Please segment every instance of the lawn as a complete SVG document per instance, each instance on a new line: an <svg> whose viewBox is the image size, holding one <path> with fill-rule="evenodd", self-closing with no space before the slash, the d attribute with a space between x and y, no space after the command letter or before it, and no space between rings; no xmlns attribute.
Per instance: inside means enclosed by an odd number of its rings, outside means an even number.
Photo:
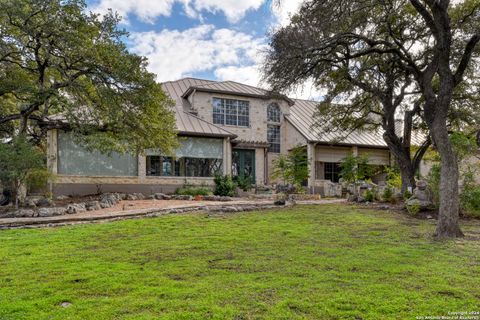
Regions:
<svg viewBox="0 0 480 320"><path fill-rule="evenodd" d="M432 240L429 235L434 229L434 221L418 220L397 214L342 205L324 205L225 215L210 216L202 213L55 228L0 231L0 319L280 319L414 319L420 316L440 316L459 311L480 311L480 222L463 220L462 226L467 235L465 239L440 243ZM66 307L61 306L62 301L72 303Z"/></svg>

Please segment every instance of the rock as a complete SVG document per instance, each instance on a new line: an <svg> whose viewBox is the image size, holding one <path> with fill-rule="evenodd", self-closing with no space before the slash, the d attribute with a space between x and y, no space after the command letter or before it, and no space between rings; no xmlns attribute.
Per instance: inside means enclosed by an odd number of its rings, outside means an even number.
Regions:
<svg viewBox="0 0 480 320"><path fill-rule="evenodd" d="M60 201L69 199L70 197L66 195L60 195L58 196L54 199L59 200L60 200Z"/></svg>
<svg viewBox="0 0 480 320"><path fill-rule="evenodd" d="M420 180L416 181L416 188L422 190L426 190L427 188L427 182L423 180Z"/></svg>
<svg viewBox="0 0 480 320"><path fill-rule="evenodd" d="M84 212L87 210L85 204L83 203L78 203L74 204L71 204L67 206L67 213L70 214L74 214Z"/></svg>
<svg viewBox="0 0 480 320"><path fill-rule="evenodd" d="M126 200L144 200L145 198L145 196L141 193L131 193L133 194L129 194L126 196Z"/></svg>
<svg viewBox="0 0 480 320"><path fill-rule="evenodd" d="M418 199L412 197L406 201L405 205L409 211L413 211L420 210L418 211L433 210L434 206L432 202Z"/></svg>
<svg viewBox="0 0 480 320"><path fill-rule="evenodd" d="M61 303L60 306L64 308L65 308L69 307L73 304L67 301L65 301Z"/></svg>
<svg viewBox="0 0 480 320"><path fill-rule="evenodd" d="M53 201L51 199L43 197L44 198L41 198L35 203L37 207L50 207L54 205Z"/></svg>
<svg viewBox="0 0 480 320"><path fill-rule="evenodd" d="M36 208L36 202L32 199L28 199L28 197L23 205L23 206L31 208Z"/></svg>
<svg viewBox="0 0 480 320"><path fill-rule="evenodd" d="M38 209L37 213L39 217L46 217L57 216L66 214L67 210L66 208L62 207L51 207L49 208L42 208Z"/></svg>
<svg viewBox="0 0 480 320"><path fill-rule="evenodd" d="M274 205L280 206L284 206L286 204L286 200L284 199L278 199L274 201Z"/></svg>
<svg viewBox="0 0 480 320"><path fill-rule="evenodd" d="M162 193L156 193L153 195L155 199L159 200L163 200L167 198L166 197L170 198L170 196L168 196Z"/></svg>
<svg viewBox="0 0 480 320"><path fill-rule="evenodd" d="M93 201L85 203L85 207L87 211L91 211L100 210L101 208L99 201Z"/></svg>
<svg viewBox="0 0 480 320"><path fill-rule="evenodd" d="M108 208L116 205L119 201L119 195L111 194L103 194L101 197L100 204L99 204L101 208Z"/></svg>
<svg viewBox="0 0 480 320"><path fill-rule="evenodd" d="M172 199L177 200L184 200L189 201L193 200L193 197L189 195L174 195L173 194Z"/></svg>
<svg viewBox="0 0 480 320"><path fill-rule="evenodd" d="M13 214L14 217L34 217L35 213L35 211L31 209L21 209L14 211Z"/></svg>
<svg viewBox="0 0 480 320"><path fill-rule="evenodd" d="M347 201L352 202L356 202L357 200L357 196L353 194L350 194L347 199Z"/></svg>

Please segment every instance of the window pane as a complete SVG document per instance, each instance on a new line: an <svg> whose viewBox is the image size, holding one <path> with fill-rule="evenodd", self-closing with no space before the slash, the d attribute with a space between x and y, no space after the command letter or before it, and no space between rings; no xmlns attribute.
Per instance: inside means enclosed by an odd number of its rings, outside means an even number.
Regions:
<svg viewBox="0 0 480 320"><path fill-rule="evenodd" d="M280 151L280 126L276 125L268 125L267 128L267 139L270 144L269 151L270 152L279 153Z"/></svg>
<svg viewBox="0 0 480 320"><path fill-rule="evenodd" d="M271 104L270 104L267 109L267 117L269 122L274 122L279 123L281 120L281 111L279 106L275 103Z"/></svg>
<svg viewBox="0 0 480 320"><path fill-rule="evenodd" d="M213 109L213 122L216 124L220 124L249 127L249 102L247 101L228 99L214 98L212 99Z"/></svg>
<svg viewBox="0 0 480 320"><path fill-rule="evenodd" d="M147 156L146 159L146 175L149 176L160 176L160 156Z"/></svg>
<svg viewBox="0 0 480 320"><path fill-rule="evenodd" d="M114 152L110 154L104 154L96 150L90 151L78 144L74 141L71 134L63 131L58 131L58 173L68 175L106 176L138 176L138 159L136 155L128 154L121 154Z"/></svg>

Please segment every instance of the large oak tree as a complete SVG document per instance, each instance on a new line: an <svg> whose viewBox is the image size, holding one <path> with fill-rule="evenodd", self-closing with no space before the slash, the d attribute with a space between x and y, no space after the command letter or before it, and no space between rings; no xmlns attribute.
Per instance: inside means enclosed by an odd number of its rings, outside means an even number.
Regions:
<svg viewBox="0 0 480 320"><path fill-rule="evenodd" d="M373 119L375 114L381 117L386 140L397 158L400 153L394 151L399 142L405 143L405 139L392 134L392 128L396 111L391 112L397 101L403 101L407 93L412 95L411 106L405 115L407 122L410 114L418 115L428 129L434 145L441 157L441 192L439 214L436 235L440 238L462 236L458 223L458 166L456 157L449 139L449 124L454 123L457 118L468 113L461 103L455 103L455 95L470 94L476 78L478 78L477 61L479 55L480 27L480 0L468 0L452 3L447 0L348 0L314 0L304 3L299 13L292 18L290 25L280 29L272 35L271 47L265 68L266 78L276 90L284 89L313 77L319 86L331 82L329 94L334 97L337 93L361 90L361 95L353 94L353 105L361 105L367 112L365 99L362 104L358 101L369 97L372 105L366 115ZM389 79L384 76L390 73L395 75ZM466 73L470 77L464 81Z"/></svg>
<svg viewBox="0 0 480 320"><path fill-rule="evenodd" d="M21 136L36 144L41 144L49 128L71 130L80 141L88 146L105 151L124 151L137 152L147 148L157 148L168 152L176 142L175 121L172 109L172 103L155 80L155 76L146 70L147 59L128 52L123 41L129 34L118 28L119 17L111 13L103 17L87 12L85 3L80 0L0 0L0 138L4 141Z"/></svg>

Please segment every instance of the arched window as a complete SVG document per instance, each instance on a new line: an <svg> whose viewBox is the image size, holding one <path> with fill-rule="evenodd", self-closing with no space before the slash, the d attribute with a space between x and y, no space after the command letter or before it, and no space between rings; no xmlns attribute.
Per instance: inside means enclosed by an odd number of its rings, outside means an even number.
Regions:
<svg viewBox="0 0 480 320"><path fill-rule="evenodd" d="M277 103L273 103L269 105L267 109L267 118L268 122L280 123L281 121L281 111L279 106Z"/></svg>

